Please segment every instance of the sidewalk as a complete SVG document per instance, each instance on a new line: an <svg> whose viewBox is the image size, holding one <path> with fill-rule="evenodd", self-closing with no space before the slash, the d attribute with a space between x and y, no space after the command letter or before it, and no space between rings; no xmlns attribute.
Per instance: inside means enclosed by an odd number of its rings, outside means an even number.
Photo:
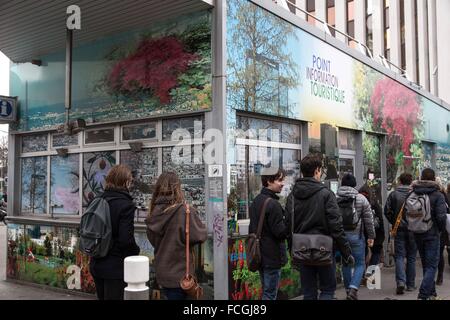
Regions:
<svg viewBox="0 0 450 320"><path fill-rule="evenodd" d="M377 289L370 290L366 287L360 287L358 294L359 300L417 300L418 290L422 280L422 267L420 262L417 262L416 267L416 282L417 290L410 292L406 292L402 295L396 295L395 292L396 288L395 275L395 267L385 267L381 269L381 289L377 290ZM436 290L439 297L444 300L450 300L450 267L446 264L444 272L444 278L443 285L439 286L436 286ZM346 293L342 284L339 284L336 293L336 298L339 300L346 300ZM294 298L294 300L299 300L303 299L303 296Z"/></svg>
<svg viewBox="0 0 450 320"><path fill-rule="evenodd" d="M58 290L38 286L29 284L20 284L15 282L9 281L0 281L0 300L94 300L95 296L90 297L86 296L82 296L73 294L69 294Z"/></svg>

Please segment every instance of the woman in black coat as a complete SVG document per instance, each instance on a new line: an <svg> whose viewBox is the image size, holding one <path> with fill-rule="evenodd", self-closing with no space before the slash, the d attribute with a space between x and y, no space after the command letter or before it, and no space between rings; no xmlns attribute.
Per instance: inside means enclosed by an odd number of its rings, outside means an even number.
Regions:
<svg viewBox="0 0 450 320"><path fill-rule="evenodd" d="M385 232L383 216L382 208L374 198L370 190L367 185L362 186L359 191L359 192L365 196L370 203L373 214L375 230L376 235L373 246L371 249L371 253L372 253L369 265L379 265L383 248L383 244L385 239Z"/></svg>
<svg viewBox="0 0 450 320"><path fill-rule="evenodd" d="M134 222L135 206L129 193L128 190L132 180L132 174L128 167L124 165L116 165L111 169L106 178L106 182L105 191L103 195L107 200L110 206L110 210L112 231L112 241L113 245L106 256L101 258L91 258L90 265L90 270L95 282L97 294L99 300L123 300L123 296L126 285L124 281L124 259L128 256L139 255L140 249L135 242L134 233Z"/></svg>

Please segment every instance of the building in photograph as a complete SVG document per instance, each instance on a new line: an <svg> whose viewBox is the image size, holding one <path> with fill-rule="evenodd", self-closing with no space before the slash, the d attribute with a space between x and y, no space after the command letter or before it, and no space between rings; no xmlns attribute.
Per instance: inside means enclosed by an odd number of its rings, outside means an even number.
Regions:
<svg viewBox="0 0 450 320"><path fill-rule="evenodd" d="M438 96L409 80L401 73L390 69L336 38L328 31L305 20L301 13L294 13L272 0L175 0L160 2L139 0L132 6L123 2L93 3L86 0L77 1L81 11L81 30L73 30L73 47L70 51L70 35L60 17L67 13L65 3L47 0L25 7L10 3L0 5L0 19L6 25L0 29L0 50L11 59L9 96L18 97L18 120L10 125L8 163L8 216L9 240L7 277L68 289L67 280L74 265L79 269L80 286L70 289L91 293L96 292L88 266L89 259L77 249L77 228L82 214L90 200L103 190L105 175L114 164L125 163L133 169L134 183L131 192L136 202L135 236L142 254L154 259L153 249L147 240L143 223L157 178L163 171L172 170L180 175L187 199L197 207L201 218L208 227L208 240L196 250L197 274L208 299L257 299L261 293L259 274L248 272L245 261L245 242L249 206L261 188L260 176L264 168L282 166L289 174L280 200L283 204L300 170L299 161L310 152L321 153L324 159L323 182L334 191L345 172L355 173L359 186L369 185L382 205L401 172L408 171L417 176L424 167L433 167L445 183L450 183L450 112L444 96ZM298 296L299 275L288 264L282 270L281 297ZM72 84L66 88L66 68L71 60ZM211 129L216 129L216 152L211 152ZM149 286L157 292L153 267ZM33 251L33 239L45 241ZM72 103L67 123L65 107ZM212 156L216 162L204 162ZM29 251L39 260L29 258ZM296 8L286 3L288 9Z"/></svg>

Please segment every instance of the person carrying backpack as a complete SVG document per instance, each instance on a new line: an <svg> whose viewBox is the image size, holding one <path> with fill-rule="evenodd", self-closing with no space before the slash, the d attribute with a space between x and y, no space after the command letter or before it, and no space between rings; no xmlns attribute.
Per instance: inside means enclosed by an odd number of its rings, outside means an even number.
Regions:
<svg viewBox="0 0 450 320"><path fill-rule="evenodd" d="M286 224L291 231L288 238L289 252L293 255L294 246L293 242L295 234L310 236L312 237L323 236L332 238L332 246L336 245L330 249L334 252L336 248L340 251L344 264L349 265L353 265L355 263L350 246L345 236L341 217L334 193L323 184L320 179L322 171L322 159L320 155L316 154L309 154L302 159L300 167L303 177L297 180L287 200L286 207ZM334 299L336 287L336 266L333 254L330 264L324 265L316 265L293 261L294 267L300 269L300 275L301 287L304 293L304 300L330 300ZM320 295L318 295L318 289L320 289Z"/></svg>
<svg viewBox="0 0 450 320"><path fill-rule="evenodd" d="M101 195L108 201L109 206L111 233L111 245L105 256L101 257L91 257L90 264L90 271L94 279L98 300L123 300L124 291L126 284L124 281L124 259L128 256L138 255L140 251L134 237L134 223L135 205L133 202L128 190L132 181L132 175L130 169L124 165L115 165L109 172L105 180L106 184L104 193Z"/></svg>
<svg viewBox="0 0 450 320"><path fill-rule="evenodd" d="M351 246L352 253L355 259L355 265L353 275L351 266L343 266L344 287L346 288L348 300L358 300L357 294L363 276L365 271L365 251L366 243L364 233L367 233L367 246L372 247L375 237L375 232L372 212L370 204L366 198L355 189L356 185L356 178L351 174L345 174L342 179L341 186L338 190L337 195L337 201L343 221L343 225L346 237Z"/></svg>
<svg viewBox="0 0 450 320"><path fill-rule="evenodd" d="M422 263L423 273L423 279L419 290L418 299L423 300L434 300L437 296L435 286L435 279L439 261L440 237L440 232L445 230L447 209L444 195L440 192L440 188L439 184L435 182L435 172L431 168L427 168L422 171L420 180L414 182L412 186L413 190L406 199L405 206L405 211L408 228L414 235Z"/></svg>

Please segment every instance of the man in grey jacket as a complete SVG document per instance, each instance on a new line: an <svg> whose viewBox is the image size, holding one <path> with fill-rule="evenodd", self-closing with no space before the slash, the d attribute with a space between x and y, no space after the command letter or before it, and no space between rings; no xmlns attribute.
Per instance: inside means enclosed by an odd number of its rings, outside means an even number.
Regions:
<svg viewBox="0 0 450 320"><path fill-rule="evenodd" d="M355 264L353 274L350 266L343 266L344 285L347 291L347 300L358 300L357 294L365 269L365 241L364 230L368 237L367 242L368 246L372 247L375 237L375 231L372 212L370 204L366 198L355 189L356 185L356 178L351 174L347 174L342 177L341 185L337 193L337 201L343 216L345 235L351 246L352 252L355 259Z"/></svg>

